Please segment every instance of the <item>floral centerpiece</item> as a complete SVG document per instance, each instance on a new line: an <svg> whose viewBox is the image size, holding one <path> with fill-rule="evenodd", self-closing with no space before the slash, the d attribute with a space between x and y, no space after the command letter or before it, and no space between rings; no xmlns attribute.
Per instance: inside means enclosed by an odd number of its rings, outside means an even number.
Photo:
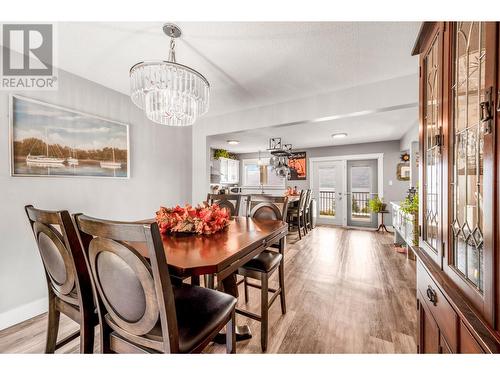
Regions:
<svg viewBox="0 0 500 375"><path fill-rule="evenodd" d="M182 207L178 205L171 208L161 207L156 213L156 220L162 234L173 233L183 233L202 234L207 235L215 233L224 229L229 225L230 219L230 215L228 209L219 207L217 204L208 205L206 202L195 207L188 205Z"/></svg>

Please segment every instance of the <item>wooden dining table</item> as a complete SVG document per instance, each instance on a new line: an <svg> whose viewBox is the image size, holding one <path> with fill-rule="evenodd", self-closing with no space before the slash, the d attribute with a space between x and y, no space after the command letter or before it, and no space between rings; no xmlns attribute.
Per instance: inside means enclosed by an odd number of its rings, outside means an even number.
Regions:
<svg viewBox="0 0 500 375"><path fill-rule="evenodd" d="M204 275L208 275L207 279L209 283L208 287L215 288L213 280L217 278L217 289L222 290L238 298L235 273L241 266L273 244L279 244L280 252L284 250L288 228L287 224L277 220L265 220L246 217L234 217L226 230L210 235L163 235L163 245L170 274L180 278L192 277L195 281ZM248 326L237 326L237 340L252 337ZM134 248L144 257L148 257L148 250L145 243L133 243ZM153 218L142 222L154 222Z"/></svg>

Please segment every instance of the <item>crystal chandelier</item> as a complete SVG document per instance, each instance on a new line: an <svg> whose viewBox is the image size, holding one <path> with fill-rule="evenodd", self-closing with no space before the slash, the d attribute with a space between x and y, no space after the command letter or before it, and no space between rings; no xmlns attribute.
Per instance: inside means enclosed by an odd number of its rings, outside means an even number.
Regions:
<svg viewBox="0 0 500 375"><path fill-rule="evenodd" d="M176 62L175 55L175 38L181 37L181 31L175 24L164 24L163 31L170 39L170 48L168 61L146 61L135 64L130 70L131 101L146 113L147 118L156 123L172 126L185 126L192 125L198 117L208 112L210 85L206 78L196 70Z"/></svg>

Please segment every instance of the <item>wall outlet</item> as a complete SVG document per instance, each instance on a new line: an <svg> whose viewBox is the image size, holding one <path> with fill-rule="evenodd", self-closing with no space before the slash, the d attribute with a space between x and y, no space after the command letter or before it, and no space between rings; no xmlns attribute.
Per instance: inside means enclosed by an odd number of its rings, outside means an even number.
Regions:
<svg viewBox="0 0 500 375"><path fill-rule="evenodd" d="M392 186L393 183L392 180L389 180L388 183L389 186Z"/></svg>

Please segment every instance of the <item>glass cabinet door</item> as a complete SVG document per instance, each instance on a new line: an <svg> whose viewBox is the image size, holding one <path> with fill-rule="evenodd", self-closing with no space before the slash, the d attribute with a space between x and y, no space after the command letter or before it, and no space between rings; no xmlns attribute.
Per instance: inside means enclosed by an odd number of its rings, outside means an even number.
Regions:
<svg viewBox="0 0 500 375"><path fill-rule="evenodd" d="M422 147L423 162L422 177L421 247L441 266L441 260L442 194L442 170L441 165L442 159L441 155L442 139L441 115L442 91L442 31L439 25L425 55L423 55L421 62L421 79L422 95L421 120L423 130Z"/></svg>
<svg viewBox="0 0 500 375"><path fill-rule="evenodd" d="M450 134L449 161L448 165L450 182L449 191L450 196L449 211L449 232L448 273L487 319L491 319L489 308L493 286L491 267L493 263L493 224L494 148L494 121L489 120L494 111L492 97L496 85L493 81L495 65L494 54L488 53L492 39L492 24L484 22L456 22L451 25L450 52L451 61L450 82L450 109L449 130Z"/></svg>
<svg viewBox="0 0 500 375"><path fill-rule="evenodd" d="M450 262L458 273L481 293L484 289L483 226L483 160L484 130L480 118L480 103L485 101L485 61L486 57L485 42L485 22L457 22L454 28L453 36L452 63L453 67L452 80L452 135L454 139L452 146L452 180L451 184L452 202L452 242Z"/></svg>

